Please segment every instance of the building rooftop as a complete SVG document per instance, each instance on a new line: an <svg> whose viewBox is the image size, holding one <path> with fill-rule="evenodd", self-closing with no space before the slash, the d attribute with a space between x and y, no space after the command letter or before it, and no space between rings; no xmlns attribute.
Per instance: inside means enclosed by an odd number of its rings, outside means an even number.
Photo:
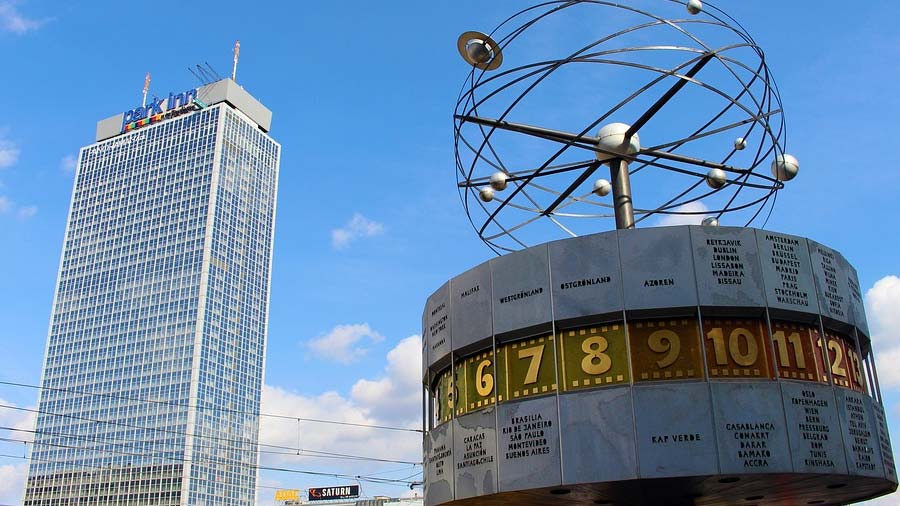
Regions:
<svg viewBox="0 0 900 506"><path fill-rule="evenodd" d="M97 122L96 137L97 142L111 138L146 125L158 123L191 111L199 107L206 107L224 102L245 115L264 132L268 132L271 124L272 112L229 77L179 94L170 93L167 98L150 100L147 105L126 111Z"/></svg>

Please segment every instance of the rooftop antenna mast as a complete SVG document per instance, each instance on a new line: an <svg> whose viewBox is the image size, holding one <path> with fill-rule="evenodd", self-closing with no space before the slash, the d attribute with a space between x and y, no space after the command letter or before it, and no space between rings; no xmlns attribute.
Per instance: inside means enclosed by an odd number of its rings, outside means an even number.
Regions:
<svg viewBox="0 0 900 506"><path fill-rule="evenodd" d="M236 70L238 62L240 50L240 41L236 40L233 51L233 65L231 79L236 81Z"/></svg>
<svg viewBox="0 0 900 506"><path fill-rule="evenodd" d="M149 90L150 82L151 77L149 72L147 72L145 78L144 84L142 92L142 107L146 106L146 102L147 96Z"/></svg>
<svg viewBox="0 0 900 506"><path fill-rule="evenodd" d="M214 76L216 81L221 80L221 76L218 73L208 62L204 62L204 64L208 70L209 70L210 74Z"/></svg>
<svg viewBox="0 0 900 506"><path fill-rule="evenodd" d="M209 84L198 74L198 73L189 67L186 69L203 85Z"/></svg>
<svg viewBox="0 0 900 506"><path fill-rule="evenodd" d="M200 64L196 64L195 68L197 72L203 79L203 84L205 85L209 84L215 80L214 75L207 70L203 68Z"/></svg>

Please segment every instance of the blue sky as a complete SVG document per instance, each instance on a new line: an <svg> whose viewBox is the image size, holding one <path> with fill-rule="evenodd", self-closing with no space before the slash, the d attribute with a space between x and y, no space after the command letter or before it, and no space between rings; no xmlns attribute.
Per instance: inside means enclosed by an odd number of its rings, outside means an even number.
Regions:
<svg viewBox="0 0 900 506"><path fill-rule="evenodd" d="M36 0L0 0L0 320L0 380L39 383L50 309L78 148L93 141L96 121L138 105L145 72L152 72L151 91L161 96L197 84L186 68L206 61L225 76L230 70L233 40L242 40L238 82L274 112L271 135L283 145L266 376L265 412L406 426L419 426L419 324L424 299L444 281L493 255L473 233L455 191L451 114L467 69L456 53L456 37L465 30L488 30L526 3L465 0L370 2L171 2L90 2L82 4ZM785 104L789 151L801 160L801 172L780 198L767 228L809 237L841 251L859 270L860 283L869 293L869 319L879 357L900 359L900 268L898 136L900 36L895 27L900 5L894 2L719 2L764 48ZM414 434L301 426L302 447L418 461L421 440ZM417 472L404 465L347 464L340 461L283 458L271 462L288 467L401 478ZM900 441L900 370L895 359L879 367L895 441ZM0 504L19 499L25 469L22 459L0 458ZM301 487L338 484L339 480L265 473L263 485ZM262 439L297 446L297 428L264 422ZM19 406L34 406L35 390L0 386L0 400ZM363 493L398 495L409 490L364 484ZM19 414L0 409L0 422L28 424ZM271 504L271 489L263 490L261 504Z"/></svg>

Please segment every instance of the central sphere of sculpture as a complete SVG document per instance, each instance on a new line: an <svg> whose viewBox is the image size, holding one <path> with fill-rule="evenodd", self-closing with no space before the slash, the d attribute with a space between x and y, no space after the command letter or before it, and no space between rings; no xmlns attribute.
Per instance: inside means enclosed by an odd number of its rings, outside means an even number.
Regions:
<svg viewBox="0 0 900 506"><path fill-rule="evenodd" d="M597 151L596 156L598 161L606 161L611 159L634 154L640 151L640 141L637 134L626 136L630 126L623 123L612 123L602 127L597 134L597 142L598 148L602 151Z"/></svg>

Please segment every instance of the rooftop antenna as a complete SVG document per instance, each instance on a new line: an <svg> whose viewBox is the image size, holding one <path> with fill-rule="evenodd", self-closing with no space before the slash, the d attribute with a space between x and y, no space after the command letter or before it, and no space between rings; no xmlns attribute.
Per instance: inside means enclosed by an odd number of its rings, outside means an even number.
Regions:
<svg viewBox="0 0 900 506"><path fill-rule="evenodd" d="M212 75L214 75L216 81L221 80L221 76L219 74L208 62L204 62L204 63L206 67Z"/></svg>
<svg viewBox="0 0 900 506"><path fill-rule="evenodd" d="M236 70L238 62L240 50L240 41L236 39L233 51L233 65L231 78L234 82L236 79Z"/></svg>
<svg viewBox="0 0 900 506"><path fill-rule="evenodd" d="M207 84L201 76L196 72L188 66L187 70L192 73L193 76L203 85Z"/></svg>
<svg viewBox="0 0 900 506"><path fill-rule="evenodd" d="M151 77L149 72L147 72L145 78L144 84L142 92L142 107L146 106L146 102L147 96L149 90L150 82Z"/></svg>
<svg viewBox="0 0 900 506"><path fill-rule="evenodd" d="M207 85L214 80L214 76L213 76L198 63L195 67L196 71L202 78L202 84Z"/></svg>

